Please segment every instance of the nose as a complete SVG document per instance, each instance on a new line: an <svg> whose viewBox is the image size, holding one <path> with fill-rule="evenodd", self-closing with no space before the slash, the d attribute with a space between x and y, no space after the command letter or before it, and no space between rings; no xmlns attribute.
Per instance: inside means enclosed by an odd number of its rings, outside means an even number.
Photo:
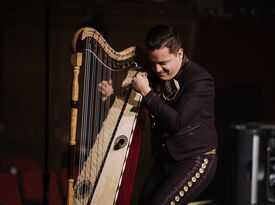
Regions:
<svg viewBox="0 0 275 205"><path fill-rule="evenodd" d="M157 71L157 73L161 71L162 71L162 67L158 64L156 64L154 65L155 69L154 67L155 71L156 73Z"/></svg>

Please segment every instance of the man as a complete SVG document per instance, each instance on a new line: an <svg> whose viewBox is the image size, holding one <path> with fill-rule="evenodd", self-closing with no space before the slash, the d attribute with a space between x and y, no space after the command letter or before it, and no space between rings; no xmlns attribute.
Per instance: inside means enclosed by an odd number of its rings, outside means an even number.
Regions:
<svg viewBox="0 0 275 205"><path fill-rule="evenodd" d="M151 62L151 71L148 75L150 82L145 74L139 73L133 78L132 83L133 88L143 96L142 104L149 110L152 117L151 121L153 134L152 145L154 160L153 166L147 179L139 201L139 205L162 205L187 204L205 190L210 183L214 175L216 167L216 152L217 140L216 131L214 125L214 86L212 77L206 70L190 60L185 55L178 34L171 26L165 25L160 25L155 27L147 34L145 42L149 61ZM111 83L105 83L105 85L111 85Z"/></svg>

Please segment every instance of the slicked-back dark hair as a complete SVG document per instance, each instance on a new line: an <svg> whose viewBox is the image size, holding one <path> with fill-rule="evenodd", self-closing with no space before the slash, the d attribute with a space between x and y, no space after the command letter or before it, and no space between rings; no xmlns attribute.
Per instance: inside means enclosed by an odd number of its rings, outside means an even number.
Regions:
<svg viewBox="0 0 275 205"><path fill-rule="evenodd" d="M177 52L181 47L181 43L179 35L174 29L172 26L168 25L160 25L153 27L148 33L145 39L145 44L147 51L152 51L156 49L160 49L165 47L169 48L170 53L176 54Z"/></svg>

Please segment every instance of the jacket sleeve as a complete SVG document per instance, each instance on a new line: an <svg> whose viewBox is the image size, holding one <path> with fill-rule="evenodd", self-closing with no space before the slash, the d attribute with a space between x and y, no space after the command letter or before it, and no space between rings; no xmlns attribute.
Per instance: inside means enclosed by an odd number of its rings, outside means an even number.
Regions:
<svg viewBox="0 0 275 205"><path fill-rule="evenodd" d="M151 113L160 123L164 123L167 127L173 131L176 131L186 126L187 123L191 122L193 118L197 116L206 104L214 99L214 90L213 81L211 77L206 78L201 78L198 80L194 81L187 86L182 88L183 90L174 108L166 104L155 92L151 90L143 99L143 103L148 109Z"/></svg>

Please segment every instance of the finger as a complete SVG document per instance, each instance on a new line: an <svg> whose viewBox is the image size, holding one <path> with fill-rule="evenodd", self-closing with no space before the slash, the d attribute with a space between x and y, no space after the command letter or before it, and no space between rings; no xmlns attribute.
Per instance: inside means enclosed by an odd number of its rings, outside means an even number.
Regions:
<svg viewBox="0 0 275 205"><path fill-rule="evenodd" d="M140 72L136 75L139 77L147 78L147 74L144 72Z"/></svg>
<svg viewBox="0 0 275 205"><path fill-rule="evenodd" d="M106 81L102 81L102 85L105 86L109 83Z"/></svg>
<svg viewBox="0 0 275 205"><path fill-rule="evenodd" d="M138 72L138 76L143 76L143 73L142 72Z"/></svg>
<svg viewBox="0 0 275 205"><path fill-rule="evenodd" d="M138 72L134 75L133 79L135 77L137 77L141 76L142 72Z"/></svg>

